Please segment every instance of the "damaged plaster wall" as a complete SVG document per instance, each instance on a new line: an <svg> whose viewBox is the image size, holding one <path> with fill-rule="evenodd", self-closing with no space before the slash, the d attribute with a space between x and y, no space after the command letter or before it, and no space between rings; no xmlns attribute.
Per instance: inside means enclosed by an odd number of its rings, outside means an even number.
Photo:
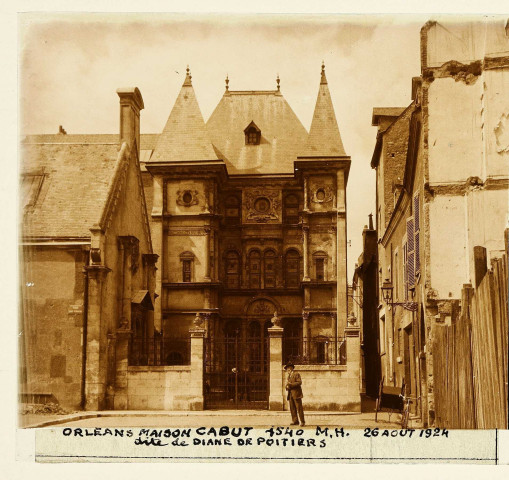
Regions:
<svg viewBox="0 0 509 480"><path fill-rule="evenodd" d="M428 164L430 245L430 284L436 298L460 298L461 286L474 280L473 247L479 245L486 247L489 261L504 249L503 232L508 220L509 187L509 39L502 21L490 19L483 22L441 24L430 21L424 29L423 68L424 87L427 91Z"/></svg>

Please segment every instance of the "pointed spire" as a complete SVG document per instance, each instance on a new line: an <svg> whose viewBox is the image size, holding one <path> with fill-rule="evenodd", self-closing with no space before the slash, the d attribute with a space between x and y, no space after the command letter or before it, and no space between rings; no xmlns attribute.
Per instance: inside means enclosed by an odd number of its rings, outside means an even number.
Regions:
<svg viewBox="0 0 509 480"><path fill-rule="evenodd" d="M192 77L190 73L190 69L188 64L187 66L186 71L186 76L185 80L183 84L183 86L192 86L192 81L191 83Z"/></svg>
<svg viewBox="0 0 509 480"><path fill-rule="evenodd" d="M325 66L322 61L321 78L318 95L306 147L302 156L311 157L336 157L346 156L338 126L325 74Z"/></svg>
<svg viewBox="0 0 509 480"><path fill-rule="evenodd" d="M320 84L323 85L327 85L327 81L325 73L325 66L324 61L322 61L321 74L321 80Z"/></svg>
<svg viewBox="0 0 509 480"><path fill-rule="evenodd" d="M152 157L150 162L170 162L204 160L218 160L217 156L207 131L195 94L191 81L191 74L187 66L186 78L163 130L157 141Z"/></svg>
<svg viewBox="0 0 509 480"><path fill-rule="evenodd" d="M229 90L229 81L228 74L227 72L225 82L225 87L227 93Z"/></svg>
<svg viewBox="0 0 509 480"><path fill-rule="evenodd" d="M277 80L276 78L277 88L278 93L280 90L280 78L278 73L277 76Z"/></svg>

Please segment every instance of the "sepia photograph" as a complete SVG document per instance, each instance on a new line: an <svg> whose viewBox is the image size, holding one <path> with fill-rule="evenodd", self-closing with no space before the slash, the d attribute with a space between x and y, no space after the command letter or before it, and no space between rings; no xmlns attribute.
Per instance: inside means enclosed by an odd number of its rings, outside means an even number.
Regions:
<svg viewBox="0 0 509 480"><path fill-rule="evenodd" d="M164 451L164 461L201 460L390 462L426 460L498 464L497 431L508 428L509 91L509 15L424 15L84 13L18 13L19 97L18 314L18 428L37 431L37 462L148 460ZM414 446L383 454L371 447L380 434ZM439 442L454 442L457 429L486 440L442 452ZM347 454L333 446L351 433L357 439Z"/></svg>

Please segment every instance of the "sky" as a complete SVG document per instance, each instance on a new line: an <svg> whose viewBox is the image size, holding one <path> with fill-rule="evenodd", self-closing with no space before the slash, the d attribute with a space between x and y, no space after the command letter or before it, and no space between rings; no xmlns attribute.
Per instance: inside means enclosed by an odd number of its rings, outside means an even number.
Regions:
<svg viewBox="0 0 509 480"><path fill-rule="evenodd" d="M372 107L390 106L407 107L411 101L411 78L420 74L419 31L430 16L294 15L84 14L24 14L19 17L20 77L20 134L57 133L59 124L69 133L118 133L118 98L115 92L118 87L138 86L146 105L141 114L141 133L158 133L162 131L184 79L186 66L190 66L193 84L204 119L208 119L224 92L227 73L231 90L270 90L276 88L276 76L280 77L282 93L307 130L310 126L319 86L321 63L325 61L326 73L339 127L345 148L352 161L347 191L348 211L348 279L352 281L354 266L361 252L363 226L368 223L368 214L375 212L375 176L370 164L376 137L376 127L371 126Z"/></svg>

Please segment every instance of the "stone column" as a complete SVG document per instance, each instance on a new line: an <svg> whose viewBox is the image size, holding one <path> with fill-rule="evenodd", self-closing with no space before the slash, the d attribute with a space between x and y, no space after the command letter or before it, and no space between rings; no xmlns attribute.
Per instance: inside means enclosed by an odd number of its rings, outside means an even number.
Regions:
<svg viewBox="0 0 509 480"><path fill-rule="evenodd" d="M305 211L309 211L308 189L308 179L305 175L304 177L303 180L304 199L304 203L303 210Z"/></svg>
<svg viewBox="0 0 509 480"><path fill-rule="evenodd" d="M204 345L205 329L200 326L202 325L196 325L190 329L191 343L190 350L191 348L191 372L189 384L185 387L189 392L190 397L189 402L189 410L203 410L204 406L203 386L204 362Z"/></svg>
<svg viewBox="0 0 509 480"><path fill-rule="evenodd" d="M210 235L211 229L208 225L204 229L206 234L205 249L205 256L204 260L205 270L205 275L204 279L205 281L209 281L211 280L210 273Z"/></svg>
<svg viewBox="0 0 509 480"><path fill-rule="evenodd" d="M102 325L103 321L102 314L102 289L104 276L111 270L101 265L86 267L89 276L88 297L87 331L86 342L86 361L85 384L85 410L100 410L104 408L106 367L104 358L101 358L101 350L100 346L102 341Z"/></svg>
<svg viewBox="0 0 509 480"><path fill-rule="evenodd" d="M283 382L282 357L282 346L283 328L276 326L274 326L268 329L269 339L269 369L270 367L269 374L269 410L283 410L283 401L284 397Z"/></svg>
<svg viewBox="0 0 509 480"><path fill-rule="evenodd" d="M357 322L353 325L348 325L345 329L345 334L347 362L347 373L346 371L347 384L346 395L349 399L345 399L351 406L348 410L361 412L361 402L360 393L362 384L361 371L360 337L360 329Z"/></svg>
<svg viewBox="0 0 509 480"><path fill-rule="evenodd" d="M302 312L303 324L303 355L308 358L309 352L309 336L308 338L309 330L309 312L305 311Z"/></svg>
<svg viewBox="0 0 509 480"><path fill-rule="evenodd" d="M302 226L303 232L303 260L304 274L303 281L308 281L310 280L309 273L309 258L308 245L309 227L308 225L304 225Z"/></svg>

